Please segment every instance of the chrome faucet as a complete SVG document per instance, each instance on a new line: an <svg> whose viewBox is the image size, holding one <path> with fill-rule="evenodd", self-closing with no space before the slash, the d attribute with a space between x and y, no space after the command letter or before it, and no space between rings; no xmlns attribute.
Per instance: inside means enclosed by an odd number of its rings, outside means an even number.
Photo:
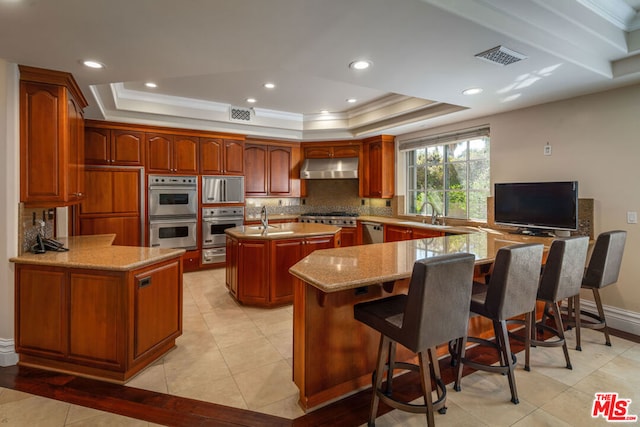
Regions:
<svg viewBox="0 0 640 427"><path fill-rule="evenodd" d="M431 206L432 209L431 222L432 225L436 225L439 224L438 216L438 212L435 206L431 201L427 201L424 205L425 209L427 204Z"/></svg>
<svg viewBox="0 0 640 427"><path fill-rule="evenodd" d="M268 227L268 219L266 206L263 205L261 212L261 221L262 227L266 230Z"/></svg>

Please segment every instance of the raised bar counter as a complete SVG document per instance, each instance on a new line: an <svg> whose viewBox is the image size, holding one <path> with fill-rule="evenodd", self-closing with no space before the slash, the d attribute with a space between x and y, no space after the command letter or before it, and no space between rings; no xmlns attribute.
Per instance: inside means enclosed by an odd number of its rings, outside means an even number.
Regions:
<svg viewBox="0 0 640 427"><path fill-rule="evenodd" d="M536 242L549 245L552 239L485 232L475 233L332 249L317 250L291 267L289 272L300 280L294 288L294 301L293 330L294 337L293 362L294 380L300 391L299 405L307 410L371 385L371 374L374 369L379 341L379 334L353 318L353 306L361 302L406 292L415 260L451 253L462 252L473 253L476 257L476 275L487 273L497 251L502 247L523 242ZM410 360L415 355L398 345L398 360ZM476 325L476 329L487 330L487 325Z"/></svg>

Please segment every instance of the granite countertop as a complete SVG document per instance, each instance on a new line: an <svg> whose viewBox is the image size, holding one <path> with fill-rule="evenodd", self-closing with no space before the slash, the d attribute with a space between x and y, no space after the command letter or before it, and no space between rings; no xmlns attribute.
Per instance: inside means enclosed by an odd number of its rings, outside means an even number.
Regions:
<svg viewBox="0 0 640 427"><path fill-rule="evenodd" d="M548 238L544 241L520 236L481 232L430 238L329 249L316 250L290 268L290 273L326 293L352 289L364 286L380 284L410 277L414 262L419 259L452 253L463 252L473 253L476 258L476 265L492 263L497 250L504 246L528 242L538 242L548 245L552 239Z"/></svg>
<svg viewBox="0 0 640 427"><path fill-rule="evenodd" d="M422 222L421 218L417 217L410 219L395 217L373 216L364 215L366 216L359 216L357 221L368 222L373 222L381 224L394 225L440 231L451 234L466 234L472 232L478 232L487 231L487 229L480 227L457 225L434 225L430 223L431 218L430 216L426 217L428 222Z"/></svg>
<svg viewBox="0 0 640 427"><path fill-rule="evenodd" d="M101 235L79 236L59 239L70 250L65 252L48 251L43 254L26 253L10 259L11 262L22 264L45 265L51 266L121 271L126 271L138 268L181 255L186 251L182 249L167 249L144 247L122 246L111 246L115 238L114 234Z"/></svg>
<svg viewBox="0 0 640 427"><path fill-rule="evenodd" d="M266 231L260 226L256 225L250 226L243 226L226 229L225 233L237 239L258 240L293 239L331 234L335 234L342 229L339 227L329 225L310 223L292 223L270 224Z"/></svg>

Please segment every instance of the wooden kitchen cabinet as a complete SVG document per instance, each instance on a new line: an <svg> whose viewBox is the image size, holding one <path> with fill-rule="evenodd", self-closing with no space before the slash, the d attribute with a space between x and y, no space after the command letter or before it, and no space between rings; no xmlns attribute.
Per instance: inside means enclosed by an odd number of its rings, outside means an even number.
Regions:
<svg viewBox="0 0 640 427"><path fill-rule="evenodd" d="M360 182L360 187L361 197L382 198L393 198L395 190L395 154L394 137L389 135L381 135L363 140L362 171L362 176Z"/></svg>
<svg viewBox="0 0 640 427"><path fill-rule="evenodd" d="M353 246L357 245L357 227L342 227L341 236L341 241L340 246L342 247Z"/></svg>
<svg viewBox="0 0 640 427"><path fill-rule="evenodd" d="M16 306L16 349L20 357L20 365L63 371L123 383L174 346L175 340L182 332L182 272L180 256L128 271L59 267L46 265L16 264L15 294Z"/></svg>
<svg viewBox="0 0 640 427"><path fill-rule="evenodd" d="M245 146L245 193L247 197L269 196L284 197L296 195L293 189L293 180L296 178L291 175L295 169L292 153L292 147L281 145L267 145L246 143Z"/></svg>
<svg viewBox="0 0 640 427"><path fill-rule="evenodd" d="M91 166L87 166L85 173L86 189L86 197L80 206L79 223L79 235L106 234L116 234L114 244L128 246L140 246L142 231L141 206L142 202L141 185L143 169L139 168L126 168Z"/></svg>
<svg viewBox="0 0 640 427"><path fill-rule="evenodd" d="M226 285L233 296L243 304L266 307L287 304L293 302L293 288L297 279L288 272L290 267L315 250L320 249L339 247L340 233L335 234L291 239L270 239L250 240L238 239L227 235Z"/></svg>
<svg viewBox="0 0 640 427"><path fill-rule="evenodd" d="M144 132L131 130L127 130L111 129L99 127L91 127L87 126L85 129L85 164L98 165L131 166L144 166Z"/></svg>
<svg viewBox="0 0 640 427"><path fill-rule="evenodd" d="M88 104L71 74L19 65L20 78L20 199L27 206L65 206L80 203L84 196L84 125L83 110Z"/></svg>
<svg viewBox="0 0 640 427"><path fill-rule="evenodd" d="M146 133L146 164L148 173L190 174L198 174L198 149L199 141L197 137L182 135L177 135L154 133Z"/></svg>
<svg viewBox="0 0 640 427"><path fill-rule="evenodd" d="M360 153L360 141L346 141L341 143L337 142L311 142L302 144L304 154L304 158L342 158L359 157Z"/></svg>
<svg viewBox="0 0 640 427"><path fill-rule="evenodd" d="M408 227L385 224L384 227L384 242L391 242L408 240L443 236L445 233L440 231L417 227Z"/></svg>
<svg viewBox="0 0 640 427"><path fill-rule="evenodd" d="M244 141L238 140L219 138L199 138L200 166L200 173L203 175L243 175L244 171Z"/></svg>

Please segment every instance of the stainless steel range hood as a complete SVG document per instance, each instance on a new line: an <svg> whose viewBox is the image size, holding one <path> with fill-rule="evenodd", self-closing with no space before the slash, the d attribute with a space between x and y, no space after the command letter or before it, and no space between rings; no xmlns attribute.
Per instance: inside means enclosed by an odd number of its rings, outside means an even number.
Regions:
<svg viewBox="0 0 640 427"><path fill-rule="evenodd" d="M351 179L358 178L358 160L357 156L352 158L311 159L305 159L302 166L300 176L301 179Z"/></svg>

